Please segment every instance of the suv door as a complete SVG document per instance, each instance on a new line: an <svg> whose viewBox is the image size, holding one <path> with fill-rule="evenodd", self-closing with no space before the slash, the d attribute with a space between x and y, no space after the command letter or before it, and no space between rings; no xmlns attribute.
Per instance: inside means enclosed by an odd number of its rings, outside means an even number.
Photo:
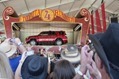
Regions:
<svg viewBox="0 0 119 79"><path fill-rule="evenodd" d="M49 37L49 32L41 32L38 37L38 41L42 43L45 42L47 42Z"/></svg>
<svg viewBox="0 0 119 79"><path fill-rule="evenodd" d="M50 35L48 36L50 36L49 40L51 41L49 42L54 42L56 37L56 33L54 31L50 31Z"/></svg>

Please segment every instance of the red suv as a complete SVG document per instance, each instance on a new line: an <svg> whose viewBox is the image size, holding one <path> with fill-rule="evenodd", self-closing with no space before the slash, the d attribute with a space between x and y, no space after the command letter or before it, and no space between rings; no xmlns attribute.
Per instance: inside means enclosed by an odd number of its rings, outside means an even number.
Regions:
<svg viewBox="0 0 119 79"><path fill-rule="evenodd" d="M31 45L44 44L52 44L61 45L67 43L67 37L65 31L44 31L40 33L40 34L32 36L30 36L27 38L26 39L26 43L30 43Z"/></svg>

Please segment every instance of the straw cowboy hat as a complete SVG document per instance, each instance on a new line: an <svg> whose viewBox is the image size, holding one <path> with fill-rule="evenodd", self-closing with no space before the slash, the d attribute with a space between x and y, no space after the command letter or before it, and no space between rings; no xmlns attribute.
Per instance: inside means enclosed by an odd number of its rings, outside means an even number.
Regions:
<svg viewBox="0 0 119 79"><path fill-rule="evenodd" d="M8 58L9 57L11 56L17 51L17 47L14 45L10 45L7 41L6 43L5 41L1 43L0 46L0 51L6 54Z"/></svg>
<svg viewBox="0 0 119 79"><path fill-rule="evenodd" d="M39 55L30 55L32 56L28 56L25 60L22 66L21 71L21 75L23 79L46 79L46 78L48 74L47 71L48 73L48 58L43 57Z"/></svg>
<svg viewBox="0 0 119 79"><path fill-rule="evenodd" d="M67 45L67 47L63 50L61 52L61 58L64 59L65 59L71 62L72 63L76 63L80 62L80 52L77 47L76 45L71 44Z"/></svg>
<svg viewBox="0 0 119 79"><path fill-rule="evenodd" d="M101 59L105 66L107 73L110 75L111 79L119 79L119 24L117 23L113 23L111 24L110 24L107 30L106 31L106 32L98 34L90 35L89 34L89 39L90 37L92 44L93 42L94 48L95 48L98 55Z"/></svg>

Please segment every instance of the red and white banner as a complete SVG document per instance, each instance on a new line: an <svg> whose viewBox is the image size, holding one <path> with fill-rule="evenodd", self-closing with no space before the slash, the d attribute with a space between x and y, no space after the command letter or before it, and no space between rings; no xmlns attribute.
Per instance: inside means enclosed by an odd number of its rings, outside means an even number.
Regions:
<svg viewBox="0 0 119 79"><path fill-rule="evenodd" d="M105 3L103 2L101 6L102 18L102 22L103 26L102 24L103 28L103 33L106 29L106 18L105 7Z"/></svg>
<svg viewBox="0 0 119 79"><path fill-rule="evenodd" d="M101 10L99 8L94 12L91 14L91 27L92 31L91 29L92 33L93 34L97 32L104 32L106 29L106 17L105 8L105 4L102 0L101 9ZM98 11L100 10L100 12ZM95 14L95 18L94 16Z"/></svg>
<svg viewBox="0 0 119 79"><path fill-rule="evenodd" d="M95 12L96 20L96 28L97 32L102 32L101 22L99 13L98 8Z"/></svg>

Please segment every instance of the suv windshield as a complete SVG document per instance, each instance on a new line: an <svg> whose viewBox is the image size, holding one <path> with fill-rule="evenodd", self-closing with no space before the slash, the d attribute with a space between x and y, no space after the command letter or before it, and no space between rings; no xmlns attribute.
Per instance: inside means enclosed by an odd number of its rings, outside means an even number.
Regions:
<svg viewBox="0 0 119 79"><path fill-rule="evenodd" d="M61 35L65 35L67 34L63 31L60 31L59 34Z"/></svg>

